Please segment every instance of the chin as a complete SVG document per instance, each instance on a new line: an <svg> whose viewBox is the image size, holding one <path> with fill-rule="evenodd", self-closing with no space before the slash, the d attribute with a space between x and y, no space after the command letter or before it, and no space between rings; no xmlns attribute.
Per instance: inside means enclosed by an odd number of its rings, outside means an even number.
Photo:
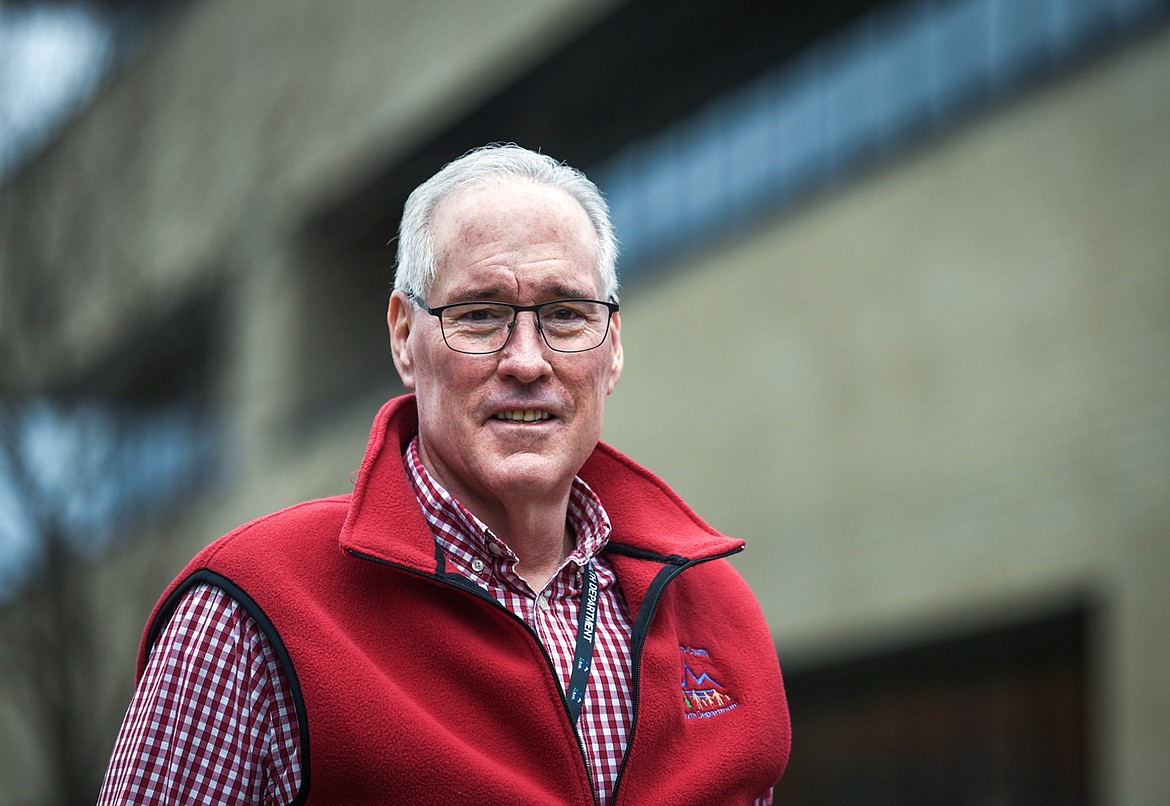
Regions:
<svg viewBox="0 0 1170 806"><path fill-rule="evenodd" d="M563 455L550 456L539 453L520 452L499 457L489 469L490 474L501 488L530 490L570 483L581 466L572 467L565 462Z"/></svg>

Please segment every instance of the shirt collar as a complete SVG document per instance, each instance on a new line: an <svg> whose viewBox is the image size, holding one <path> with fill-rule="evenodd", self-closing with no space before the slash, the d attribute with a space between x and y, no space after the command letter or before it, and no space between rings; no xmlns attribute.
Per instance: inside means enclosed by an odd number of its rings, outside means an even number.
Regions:
<svg viewBox="0 0 1170 806"><path fill-rule="evenodd" d="M419 455L418 438L415 434L403 456L404 467L423 512L436 538L445 549L459 549L482 557L488 554L517 559L509 546L441 485L424 466ZM576 537L575 547L566 559L582 566L603 550L609 539L611 528L609 517L596 493L579 476L575 476L571 486L566 520Z"/></svg>

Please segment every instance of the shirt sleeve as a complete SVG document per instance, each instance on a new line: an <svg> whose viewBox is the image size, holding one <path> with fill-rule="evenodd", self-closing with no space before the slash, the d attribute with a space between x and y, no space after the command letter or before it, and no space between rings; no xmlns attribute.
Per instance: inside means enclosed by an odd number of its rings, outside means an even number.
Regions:
<svg viewBox="0 0 1170 806"><path fill-rule="evenodd" d="M186 594L157 640L131 702L115 745L97 804L290 804L299 789L301 776L299 731L293 701L282 669L265 634L238 603L218 588L201 584Z"/></svg>

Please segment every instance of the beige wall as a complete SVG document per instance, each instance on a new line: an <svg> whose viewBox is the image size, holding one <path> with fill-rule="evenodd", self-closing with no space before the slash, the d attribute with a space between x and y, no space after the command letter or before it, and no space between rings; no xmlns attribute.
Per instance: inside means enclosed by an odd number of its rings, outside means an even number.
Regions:
<svg viewBox="0 0 1170 806"><path fill-rule="evenodd" d="M605 438L661 472L713 525L750 541L738 565L758 593L786 660L796 665L1047 607L1077 594L1096 595L1105 606L1097 695L1107 803L1150 804L1170 801L1170 630L1157 626L1170 616L1170 313L1170 37L1164 36L1010 107L850 187L762 225L725 250L673 267L651 285L631 289L622 301L627 370L610 404Z"/></svg>

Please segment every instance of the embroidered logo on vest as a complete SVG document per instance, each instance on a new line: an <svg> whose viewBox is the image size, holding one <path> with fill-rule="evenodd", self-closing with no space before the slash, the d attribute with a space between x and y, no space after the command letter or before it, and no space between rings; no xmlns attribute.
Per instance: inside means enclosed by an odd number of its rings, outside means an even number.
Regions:
<svg viewBox="0 0 1170 806"><path fill-rule="evenodd" d="M682 658L682 690L685 719L709 718L736 708L738 703L734 696L717 679L722 676L716 668L709 652L704 649L679 645Z"/></svg>

